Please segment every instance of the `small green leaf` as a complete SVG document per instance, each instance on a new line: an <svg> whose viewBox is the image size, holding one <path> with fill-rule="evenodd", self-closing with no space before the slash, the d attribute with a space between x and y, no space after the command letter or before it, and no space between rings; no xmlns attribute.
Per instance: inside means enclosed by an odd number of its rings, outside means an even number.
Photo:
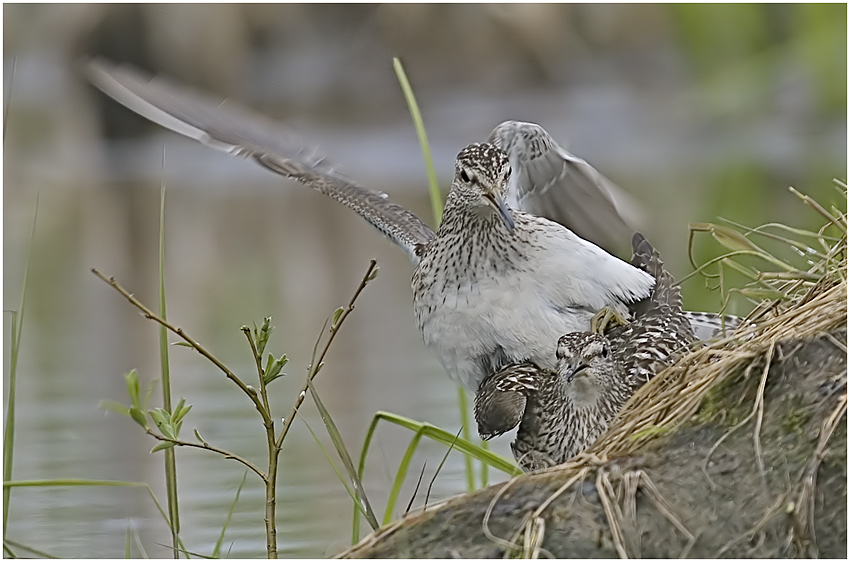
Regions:
<svg viewBox="0 0 850 562"><path fill-rule="evenodd" d="M269 384L274 380L286 374L281 372L282 368L288 363L288 357L284 354L281 358L277 360L267 368L264 377L264 382L267 386Z"/></svg>
<svg viewBox="0 0 850 562"><path fill-rule="evenodd" d="M751 251L763 253L762 249L751 241L745 236L739 232L729 228L714 224L711 229L711 234L720 244L733 251Z"/></svg>
<svg viewBox="0 0 850 562"><path fill-rule="evenodd" d="M147 428L147 421L144 414L140 409L135 406L129 407L129 414L132 419L143 428Z"/></svg>
<svg viewBox="0 0 850 562"><path fill-rule="evenodd" d="M148 404L149 406L151 396L155 388L159 381L159 379L153 379L150 383L146 391L144 401L142 405L142 409L144 410L148 409Z"/></svg>
<svg viewBox="0 0 850 562"><path fill-rule="evenodd" d="M164 436L170 439L177 439L177 433L172 425L170 423L164 424L158 427Z"/></svg>
<svg viewBox="0 0 850 562"><path fill-rule="evenodd" d="M278 372L278 373L273 374L270 376L264 376L264 384L267 386L272 382L278 378L286 374L282 373Z"/></svg>
<svg viewBox="0 0 850 562"><path fill-rule="evenodd" d="M137 371L134 369L125 374L124 376L127 388L128 394L134 407L141 409L140 392L139 380Z"/></svg>
<svg viewBox="0 0 850 562"><path fill-rule="evenodd" d="M732 289L747 297L757 300L761 299L772 300L787 300L789 297L780 291L767 288L746 287L739 289Z"/></svg>
<svg viewBox="0 0 850 562"><path fill-rule="evenodd" d="M255 338L258 355L262 355L263 354L271 334L274 328L270 325L271 317L265 317L261 328Z"/></svg>
<svg viewBox="0 0 850 562"><path fill-rule="evenodd" d="M339 307L334 311L331 322L331 327L334 328L337 324L338 321L340 317L344 311L344 307Z"/></svg>
<svg viewBox="0 0 850 562"><path fill-rule="evenodd" d="M193 430L195 436L197 440L207 446L207 442L205 440L201 435L197 429Z"/></svg>
<svg viewBox="0 0 850 562"><path fill-rule="evenodd" d="M115 401L109 400L102 400L99 404L99 408L107 409L122 415L130 417L129 407Z"/></svg>
<svg viewBox="0 0 850 562"><path fill-rule="evenodd" d="M172 344L170 345L176 346L180 346L190 348L194 347L192 345L184 341L178 341L176 342L172 342Z"/></svg>
<svg viewBox="0 0 850 562"><path fill-rule="evenodd" d="M181 406L180 409L175 412L172 417L173 421L177 423L181 423L183 419L188 413L191 409L193 405L189 404L191 405Z"/></svg>
<svg viewBox="0 0 850 562"><path fill-rule="evenodd" d="M380 268L376 266L373 270L371 274L367 277L367 282L369 282L373 280L377 277L378 272Z"/></svg>
<svg viewBox="0 0 850 562"><path fill-rule="evenodd" d="M149 413L153 419L155 423L160 429L165 425L170 424L170 415L166 411L161 408L156 408L149 411Z"/></svg>
<svg viewBox="0 0 850 562"><path fill-rule="evenodd" d="M166 449L173 448L175 444L173 442L165 441L159 443L152 448L150 452L151 454L158 451Z"/></svg>

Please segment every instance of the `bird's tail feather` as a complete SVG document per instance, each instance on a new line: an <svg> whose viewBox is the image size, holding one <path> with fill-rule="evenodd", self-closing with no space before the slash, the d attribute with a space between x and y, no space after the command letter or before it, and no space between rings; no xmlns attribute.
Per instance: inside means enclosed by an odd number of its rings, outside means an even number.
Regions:
<svg viewBox="0 0 850 562"><path fill-rule="evenodd" d="M632 265L650 274L657 280L650 298L652 304L665 304L673 306L681 306L681 295L679 285L675 283L671 274L666 270L658 252L646 239L641 233L635 232L632 239L633 254Z"/></svg>
<svg viewBox="0 0 850 562"><path fill-rule="evenodd" d="M684 313L690 322L697 340L704 341L718 337L722 337L729 334L737 329L743 322L742 318L733 315L699 312L684 311Z"/></svg>

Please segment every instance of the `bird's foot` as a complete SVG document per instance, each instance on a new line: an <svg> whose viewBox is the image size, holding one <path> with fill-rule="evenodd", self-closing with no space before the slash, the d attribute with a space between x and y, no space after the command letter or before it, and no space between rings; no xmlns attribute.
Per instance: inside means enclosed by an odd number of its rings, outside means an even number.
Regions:
<svg viewBox="0 0 850 562"><path fill-rule="evenodd" d="M612 308L605 306L591 318L591 332L597 334L604 335L605 332L611 324L624 326L628 324L628 321L616 311Z"/></svg>

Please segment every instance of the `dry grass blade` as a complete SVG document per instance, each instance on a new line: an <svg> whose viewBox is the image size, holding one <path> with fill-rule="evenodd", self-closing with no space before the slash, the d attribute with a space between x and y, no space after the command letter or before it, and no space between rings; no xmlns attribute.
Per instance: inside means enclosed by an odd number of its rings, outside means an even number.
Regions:
<svg viewBox="0 0 850 562"><path fill-rule="evenodd" d="M695 535L690 532L675 514L672 506L666 500L646 473L642 471L638 471L640 481L643 485L644 492L656 508L667 519L684 535L691 541L695 540Z"/></svg>
<svg viewBox="0 0 850 562"><path fill-rule="evenodd" d="M509 541L501 537L496 536L489 528L489 520L495 507L499 500L518 479L514 478L505 483L494 496L485 513L482 523L482 530L485 536L494 543L505 549L506 555L521 548L514 541Z"/></svg>
<svg viewBox="0 0 850 562"><path fill-rule="evenodd" d="M847 406L847 396L846 391L841 397L830 415L823 423L820 431L820 435L816 449L802 478L800 495L795 503L794 518L798 525L792 525L787 541L790 544L796 544L799 552L805 555L817 556L814 516L815 510L815 492L818 469L823 459L827 449L827 444L842 417L846 414ZM807 543L811 546L812 552L806 553L803 546Z"/></svg>
<svg viewBox="0 0 850 562"><path fill-rule="evenodd" d="M363 512L373 529L377 529L380 526L366 495L365 489L360 478L341 435L329 412L323 403L312 381L308 377L306 381L312 397L336 451L342 461L352 488L355 494L355 499L362 508Z"/></svg>
<svg viewBox="0 0 850 562"><path fill-rule="evenodd" d="M624 559L630 558L629 554L626 547L622 526L623 516L618 504L613 501L614 495L610 480L607 473L604 469L600 469L597 473L596 488L600 498L610 529L614 546L620 557Z"/></svg>

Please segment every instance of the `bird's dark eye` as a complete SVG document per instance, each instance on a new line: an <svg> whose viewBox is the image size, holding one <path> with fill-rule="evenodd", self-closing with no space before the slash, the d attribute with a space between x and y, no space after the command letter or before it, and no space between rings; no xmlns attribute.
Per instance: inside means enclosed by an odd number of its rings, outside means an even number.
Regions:
<svg viewBox="0 0 850 562"><path fill-rule="evenodd" d="M470 182L470 178L466 171L467 170L461 170L461 174L460 175L461 179L465 182Z"/></svg>
<svg viewBox="0 0 850 562"><path fill-rule="evenodd" d="M607 346L603 346L601 355L603 359L604 358L607 358L609 354L609 350Z"/></svg>

